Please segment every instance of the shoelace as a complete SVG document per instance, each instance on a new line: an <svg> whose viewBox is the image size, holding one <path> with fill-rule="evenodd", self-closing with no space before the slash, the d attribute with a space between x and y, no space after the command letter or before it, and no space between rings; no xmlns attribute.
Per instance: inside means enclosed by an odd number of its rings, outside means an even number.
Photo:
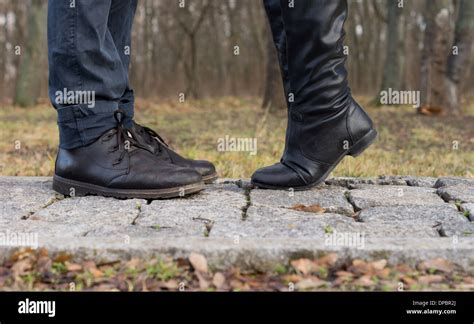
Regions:
<svg viewBox="0 0 474 324"><path fill-rule="evenodd" d="M147 127L139 125L135 123L136 128L138 128L138 131L140 135L147 135L145 136L144 137L146 142L150 145L156 144L158 149L161 154L162 150L162 145L169 147L168 145L160 135L153 130ZM155 139L155 141L152 140Z"/></svg>
<svg viewBox="0 0 474 324"><path fill-rule="evenodd" d="M103 140L104 142L108 141L117 135L117 144L109 150L109 153L113 153L120 150L121 153L118 159L113 162L113 166L120 164L123 160L125 156L130 150L133 147L131 146L143 149L148 150L145 146L142 145L133 138L125 127L124 122L126 114L123 110L119 109L114 112L114 117L117 123L117 127L109 134Z"/></svg>

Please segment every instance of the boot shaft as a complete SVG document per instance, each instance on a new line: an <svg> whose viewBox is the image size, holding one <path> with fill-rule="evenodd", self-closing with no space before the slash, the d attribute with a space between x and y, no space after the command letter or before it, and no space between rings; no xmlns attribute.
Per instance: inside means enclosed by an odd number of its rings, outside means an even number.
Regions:
<svg viewBox="0 0 474 324"><path fill-rule="evenodd" d="M313 109L323 109L327 108L344 109L349 101L350 91L347 81L347 71L345 67L346 57L343 50L344 33L344 26L347 16L347 0L280 0L280 4L285 36L284 38L287 44L286 53L288 64L288 79L290 90L290 106L296 108L309 106Z"/></svg>

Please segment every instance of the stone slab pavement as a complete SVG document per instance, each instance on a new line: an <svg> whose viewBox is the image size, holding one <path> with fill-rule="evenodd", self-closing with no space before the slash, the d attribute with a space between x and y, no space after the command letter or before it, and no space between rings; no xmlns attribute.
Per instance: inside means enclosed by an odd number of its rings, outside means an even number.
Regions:
<svg viewBox="0 0 474 324"><path fill-rule="evenodd" d="M210 266L216 270L234 267L251 270L267 271L296 258L321 256L336 251L340 263L356 258L368 260L387 259L391 264L402 263L415 264L426 259L443 258L451 261L468 271L474 272L474 179L456 178L429 178L394 176L373 178L334 178L309 191L277 191L252 188L246 180L221 179L216 184L210 185L203 192L187 198L149 201L136 199L126 200L98 197L64 197L52 191L52 178L34 177L0 177L0 258L7 258L13 250L26 245L47 249L52 253L68 253L79 259L93 258L106 262L139 257L168 256L174 258L187 258L192 251L205 255Z"/></svg>

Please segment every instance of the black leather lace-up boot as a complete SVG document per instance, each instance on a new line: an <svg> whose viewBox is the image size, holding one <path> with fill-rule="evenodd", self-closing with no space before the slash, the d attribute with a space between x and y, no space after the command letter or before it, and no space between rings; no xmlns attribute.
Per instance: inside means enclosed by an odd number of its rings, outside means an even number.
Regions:
<svg viewBox="0 0 474 324"><path fill-rule="evenodd" d="M87 146L75 149L59 149L53 182L53 188L60 193L69 196L99 195L120 198L131 198L154 199L178 197L198 192L204 188L201 175L195 169L180 167L157 158L154 153L134 139L124 127L123 122L125 115L123 111L117 110L114 115L117 122L117 127L109 130L94 142Z"/></svg>
<svg viewBox="0 0 474 324"><path fill-rule="evenodd" d="M301 190L311 188L324 181L343 158L348 155L356 157L364 151L375 140L377 133L373 127L371 119L352 97L347 83L346 58L343 52L344 25L347 15L347 4L345 0L295 0L293 6L286 0L280 0L281 17L283 25L287 67L287 82L289 102L289 117L285 151L280 163L256 171L252 177L252 183L260 188ZM283 58L283 67L285 67L285 58Z"/></svg>
<svg viewBox="0 0 474 324"><path fill-rule="evenodd" d="M184 158L170 148L157 132L147 127L142 126L135 122L133 122L133 126L128 129L137 141L155 154L158 158L181 167L192 168L201 174L203 181L207 184L214 182L218 177L215 167L212 163L204 160L195 160Z"/></svg>

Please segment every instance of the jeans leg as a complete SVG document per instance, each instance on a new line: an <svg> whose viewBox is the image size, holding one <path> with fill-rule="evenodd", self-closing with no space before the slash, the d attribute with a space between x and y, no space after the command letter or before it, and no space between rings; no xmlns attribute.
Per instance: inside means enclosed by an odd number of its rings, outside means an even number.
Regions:
<svg viewBox="0 0 474 324"><path fill-rule="evenodd" d="M130 86L129 82L128 73L130 64L131 52L131 35L134 18L137 6L137 0L112 0L111 8L109 13L108 24L108 28L111 34L122 62L123 68L127 73L127 87L119 102L119 107L125 111L127 116L125 123L128 124L133 119L134 113L134 93Z"/></svg>
<svg viewBox="0 0 474 324"><path fill-rule="evenodd" d="M106 131L116 125L113 114L128 86L127 73L124 68L121 59L107 25L112 0L77 0L73 2L61 0L49 0L48 7L48 48L49 70L49 95L52 103L58 114L58 122L60 137L60 147L70 149L88 145ZM86 96L94 100L84 102Z"/></svg>

